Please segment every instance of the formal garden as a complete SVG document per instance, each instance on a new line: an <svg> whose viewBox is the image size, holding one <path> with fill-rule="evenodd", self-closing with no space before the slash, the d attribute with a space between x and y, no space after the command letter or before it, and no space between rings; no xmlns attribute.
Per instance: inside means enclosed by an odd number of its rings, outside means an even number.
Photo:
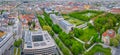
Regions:
<svg viewBox="0 0 120 55"><path fill-rule="evenodd" d="M63 15L64 19L71 23L72 24L76 25L76 26L86 23L84 21L77 19L74 18L67 15Z"/></svg>
<svg viewBox="0 0 120 55"><path fill-rule="evenodd" d="M67 14L71 17L73 17L80 20L85 21L89 21L90 19L95 17L103 13L102 11L89 10L84 10L86 11L78 12L73 12L69 14Z"/></svg>
<svg viewBox="0 0 120 55"><path fill-rule="evenodd" d="M82 33L78 38L85 42L88 42L92 36L93 38L96 33L97 33L95 29L93 28L87 28L85 29L84 29Z"/></svg>

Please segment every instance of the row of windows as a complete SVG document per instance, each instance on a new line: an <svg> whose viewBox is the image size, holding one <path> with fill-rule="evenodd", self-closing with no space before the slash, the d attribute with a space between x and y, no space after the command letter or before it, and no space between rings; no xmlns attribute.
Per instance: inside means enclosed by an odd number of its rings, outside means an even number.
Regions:
<svg viewBox="0 0 120 55"><path fill-rule="evenodd" d="M54 47L51 47L43 49L29 50L25 50L26 55L27 53L36 54L43 54L41 55L46 54L48 54L46 55L51 54L55 54L56 48Z"/></svg>

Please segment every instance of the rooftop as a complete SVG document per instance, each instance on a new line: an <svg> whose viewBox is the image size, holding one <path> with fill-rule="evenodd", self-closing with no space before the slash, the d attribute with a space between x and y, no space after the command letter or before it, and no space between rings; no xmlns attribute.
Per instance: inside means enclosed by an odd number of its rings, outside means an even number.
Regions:
<svg viewBox="0 0 120 55"><path fill-rule="evenodd" d="M56 45L55 44L53 40L50 35L49 35L47 31L38 30L38 31L33 32L29 31L25 31L25 36L24 40L25 38L24 49L39 49L51 47Z"/></svg>
<svg viewBox="0 0 120 55"><path fill-rule="evenodd" d="M5 35L5 32L4 32L0 30L0 38L4 37L2 36Z"/></svg>
<svg viewBox="0 0 120 55"><path fill-rule="evenodd" d="M68 22L69 21L64 20L60 20L63 24L68 26L72 26L73 25Z"/></svg>
<svg viewBox="0 0 120 55"><path fill-rule="evenodd" d="M112 38L115 37L116 34L114 30L110 29L111 30L108 30L101 35L105 37L108 36Z"/></svg>

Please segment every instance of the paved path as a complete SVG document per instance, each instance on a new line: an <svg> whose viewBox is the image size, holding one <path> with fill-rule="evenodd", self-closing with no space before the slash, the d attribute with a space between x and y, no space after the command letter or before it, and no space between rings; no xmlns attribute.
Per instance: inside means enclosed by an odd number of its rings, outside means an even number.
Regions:
<svg viewBox="0 0 120 55"><path fill-rule="evenodd" d="M87 27L87 22L78 26L76 27L79 28L83 28Z"/></svg>
<svg viewBox="0 0 120 55"><path fill-rule="evenodd" d="M86 50L86 52L90 51L96 44L95 42L90 48Z"/></svg>
<svg viewBox="0 0 120 55"><path fill-rule="evenodd" d="M73 38L83 44L85 44L85 42L75 37Z"/></svg>
<svg viewBox="0 0 120 55"><path fill-rule="evenodd" d="M105 48L110 48L111 50L112 55L115 55L116 53L116 48L114 47L109 46L101 43L98 43L101 45ZM118 55L118 54L117 53L117 55Z"/></svg>
<svg viewBox="0 0 120 55"><path fill-rule="evenodd" d="M15 55L17 55L18 51L18 49L17 47Z"/></svg>
<svg viewBox="0 0 120 55"><path fill-rule="evenodd" d="M93 25L94 25L94 20L99 17L105 15L105 13L104 13L102 14L101 14L91 19L89 22L90 23Z"/></svg>
<svg viewBox="0 0 120 55"><path fill-rule="evenodd" d="M87 43L90 44L94 36L93 35Z"/></svg>

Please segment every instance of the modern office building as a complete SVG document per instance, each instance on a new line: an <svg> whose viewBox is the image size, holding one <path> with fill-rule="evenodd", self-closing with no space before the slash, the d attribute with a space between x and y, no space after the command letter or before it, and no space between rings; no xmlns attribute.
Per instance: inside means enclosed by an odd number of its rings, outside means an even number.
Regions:
<svg viewBox="0 0 120 55"><path fill-rule="evenodd" d="M38 30L38 31L33 32L29 31L25 31L24 41L24 45L23 49L24 55L55 55L56 54L57 55L57 52L56 45L51 37L48 33L47 31Z"/></svg>
<svg viewBox="0 0 120 55"><path fill-rule="evenodd" d="M13 36L13 33L11 32L8 33L3 31L0 31L0 55L4 55L8 54L9 55L10 53L10 49L13 44L15 40Z"/></svg>

